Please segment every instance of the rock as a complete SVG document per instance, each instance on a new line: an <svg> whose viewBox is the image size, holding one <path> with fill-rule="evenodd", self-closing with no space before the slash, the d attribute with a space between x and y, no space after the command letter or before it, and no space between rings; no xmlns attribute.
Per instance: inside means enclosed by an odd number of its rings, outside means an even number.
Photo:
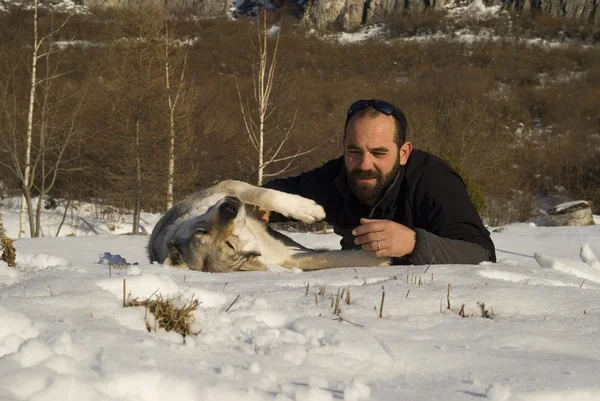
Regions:
<svg viewBox="0 0 600 401"><path fill-rule="evenodd" d="M596 10L600 2L600 0L510 0L500 0L503 9L514 11L527 13L533 10L539 10L545 15L556 17L566 17L591 22L597 25L600 23L600 15Z"/></svg>
<svg viewBox="0 0 600 401"><path fill-rule="evenodd" d="M581 226L594 225L594 222L590 202L582 200L560 204L549 210L547 215L538 220L536 224L540 226Z"/></svg>
<svg viewBox="0 0 600 401"><path fill-rule="evenodd" d="M412 12L419 12L429 7L436 8L442 8L445 0L336 0L308 0L305 7L305 16L309 23L320 29L325 29L333 27L340 28L345 31L352 31L357 29L364 25L376 24L384 21L393 12L404 10L409 10Z"/></svg>
<svg viewBox="0 0 600 401"><path fill-rule="evenodd" d="M404 11L419 12L429 8L434 9L443 9L447 0L300 0L294 4L304 11L304 22L318 29L329 29L349 31L358 30L361 26L376 24L385 21L391 13ZM483 0L486 7L501 5L501 9L524 13L537 11L549 16L558 17L566 17L600 24L599 0ZM259 2L254 0L169 0L168 5L170 9L184 12L188 11L192 14L205 17L226 16L235 5L240 14L252 14ZM111 8L133 6L143 0L74 0L76 4L88 7ZM164 5L163 0L144 0L149 1L159 6ZM15 4L32 2L30 0L10 0ZM272 4L284 4L272 0Z"/></svg>

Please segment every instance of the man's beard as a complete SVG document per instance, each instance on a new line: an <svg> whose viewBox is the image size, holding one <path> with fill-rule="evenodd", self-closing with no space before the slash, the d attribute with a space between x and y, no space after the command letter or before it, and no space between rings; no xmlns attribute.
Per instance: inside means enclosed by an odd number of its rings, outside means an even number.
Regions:
<svg viewBox="0 0 600 401"><path fill-rule="evenodd" d="M344 167L349 187L356 198L365 203L372 205L379 199L393 181L401 167L399 163L395 163L395 167L388 173L384 175L378 169L368 170L363 170L357 169L349 171L345 165ZM376 178L376 183L361 182L361 179L368 179L371 178Z"/></svg>

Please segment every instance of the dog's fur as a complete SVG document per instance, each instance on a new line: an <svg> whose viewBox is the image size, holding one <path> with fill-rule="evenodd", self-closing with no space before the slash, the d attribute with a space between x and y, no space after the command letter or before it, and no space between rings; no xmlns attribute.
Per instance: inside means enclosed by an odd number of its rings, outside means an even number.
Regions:
<svg viewBox="0 0 600 401"><path fill-rule="evenodd" d="M210 272L253 271L268 271L268 263L289 268L295 267L305 270L312 270L353 266L364 266L368 267L389 265L390 259L378 258L364 251L334 251L320 252L308 249L270 228L251 213L246 212L245 205L253 205L309 223L324 219L325 215L323 208L311 200L295 195L253 186L243 182L230 180L222 182L202 192L194 194L171 208L158 222L152 233L148 248L150 261Z"/></svg>

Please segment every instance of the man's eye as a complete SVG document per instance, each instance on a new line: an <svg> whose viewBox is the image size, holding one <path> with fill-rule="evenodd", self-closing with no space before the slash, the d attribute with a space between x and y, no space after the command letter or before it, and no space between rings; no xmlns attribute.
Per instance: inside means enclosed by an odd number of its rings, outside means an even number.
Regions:
<svg viewBox="0 0 600 401"><path fill-rule="evenodd" d="M373 155L377 157L383 157L387 155L387 153L383 152L374 152Z"/></svg>

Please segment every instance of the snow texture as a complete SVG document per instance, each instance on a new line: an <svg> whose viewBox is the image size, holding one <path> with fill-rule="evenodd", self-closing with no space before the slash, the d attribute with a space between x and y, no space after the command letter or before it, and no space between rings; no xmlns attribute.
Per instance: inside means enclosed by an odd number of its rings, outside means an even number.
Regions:
<svg viewBox="0 0 600 401"><path fill-rule="evenodd" d="M0 397L2 401L148 400L291 400L330 401L390 400L599 401L600 387L597 377L600 366L600 303L600 267L594 252L600 251L600 227L537 227L532 224L512 224L491 235L497 247L498 263L483 263L477 266L445 265L344 269L298 273L274 266L270 272L210 274L148 263L146 253L147 236L111 235L131 229L129 213L119 213L118 229L108 230L116 221L100 219L93 205L79 205L79 217L60 234L79 233L75 236L16 240L18 269L0 265ZM186 337L162 330L148 332L146 324L154 325L143 307L122 308L123 279L132 297L179 296L183 303L193 298L201 301L191 328L200 334ZM332 234L289 233L296 240L308 246L336 248L340 238ZM15 237L18 220L16 203L2 210L7 231ZM46 211L43 232L55 234L62 210ZM349 304L342 300L339 315L334 315L331 304L338 291L350 291ZM144 215L146 231L150 231L160 215ZM385 296L382 318L378 318L383 288ZM84 230L76 223L83 219L88 223ZM486 310L491 319L482 317L482 310ZM446 300L451 283L449 308Z"/></svg>

